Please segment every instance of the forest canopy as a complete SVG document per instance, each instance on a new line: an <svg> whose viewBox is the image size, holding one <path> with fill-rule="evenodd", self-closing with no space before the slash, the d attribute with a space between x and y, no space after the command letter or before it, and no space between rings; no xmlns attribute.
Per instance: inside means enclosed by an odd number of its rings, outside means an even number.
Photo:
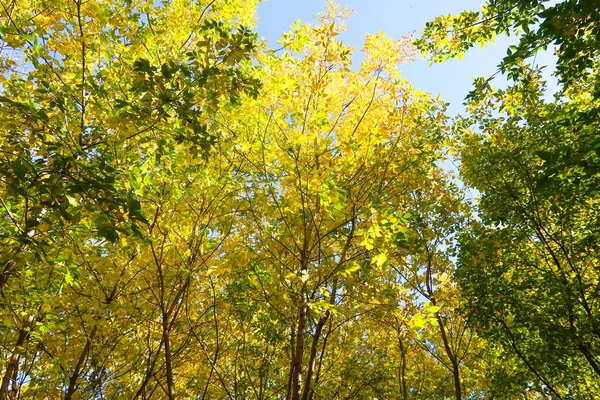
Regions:
<svg viewBox="0 0 600 400"><path fill-rule="evenodd" d="M361 56L340 38L350 11L330 1L312 23L296 22L272 50L256 32L257 1L39 0L0 0L0 400L43 399L594 399L600 396L600 258L600 128L600 6L593 0L489 0L481 10L437 17L416 36L392 38L381 32L365 36ZM508 79L508 87L498 88L492 76L476 77L460 115L448 116L448 102L412 86L401 74L402 65L422 56L438 64L506 34L517 36L518 44L508 48L498 71ZM550 97L541 69L553 68L560 88ZM549 49L556 53L557 65L539 66L534 54ZM456 163L458 175L446 167Z"/></svg>

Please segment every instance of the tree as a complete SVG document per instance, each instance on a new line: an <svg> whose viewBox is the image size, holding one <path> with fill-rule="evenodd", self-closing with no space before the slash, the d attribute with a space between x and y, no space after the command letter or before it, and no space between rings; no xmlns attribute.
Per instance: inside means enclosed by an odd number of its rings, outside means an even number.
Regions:
<svg viewBox="0 0 600 400"><path fill-rule="evenodd" d="M477 44L484 45L500 34L515 34L519 36L519 44L508 49L507 54L500 66L501 71L515 76L522 72L526 72L525 61L540 50L555 46L558 59L557 74L566 88L577 82L586 81L592 85L594 97L598 97L600 87L595 80L600 44L598 37L600 32L596 22L600 16L600 10L594 1L585 1L567 0L548 5L545 0L490 0L483 6L481 11L465 11L455 16L441 16L427 24L422 37L416 41L417 46L429 56L433 62L442 62L451 57L460 57L467 50Z"/></svg>
<svg viewBox="0 0 600 400"><path fill-rule="evenodd" d="M281 39L282 51L265 50L251 30L255 4L241 1L192 3L125 0L120 2L34 0L3 4L0 165L1 239L2 253L0 351L2 369L0 399L35 398L240 398L304 400L354 398L432 398L480 396L487 388L477 357L486 343L474 333L458 301L460 290L449 280L454 271L452 237L463 222L462 194L439 165L450 144L444 103L418 91L402 78L397 66L415 56L408 37L392 40L382 33L367 36L361 65L352 67L352 49L337 39L348 11L330 2L316 25L296 23Z"/></svg>
<svg viewBox="0 0 600 400"><path fill-rule="evenodd" d="M523 30L519 45L511 49L499 68L515 81L507 90L491 89L491 79L478 78L475 82L475 88L467 98L468 116L460 120L457 125L461 142L461 170L464 182L481 192L477 214L480 219L473 222L472 229L462 236L458 274L469 305L474 313L479 332L503 349L502 358L521 365L512 371L498 370L496 388L514 387L515 391L532 390L554 398L593 397L599 389L593 383L599 370L594 303L596 288L595 278L596 214L595 208L598 158L596 151L597 108L598 104L594 67L598 61L595 27L591 22L599 10L587 2L563 2L547 8L540 2L489 2L481 14L468 12L452 18L441 18L430 24L419 44L421 48L430 50L435 60L458 55L475 43L489 41L496 33ZM563 83L561 94L553 104L543 101L545 85L536 69L527 64L526 59L551 43L557 44L558 61L557 72ZM449 41L445 42L447 27L452 27ZM540 18L541 22L536 31L531 25Z"/></svg>
<svg viewBox="0 0 600 400"><path fill-rule="evenodd" d="M548 177L543 169L544 159L557 147L568 146L576 135L568 129L556 129L555 119L562 119L565 111L560 105L544 102L540 75L532 71L528 80L506 90L495 90L485 83L468 104L472 116L469 125L478 121L483 135L467 131L463 134L464 148L461 153L464 180L482 192L479 206L481 221L474 223L473 230L463 236L460 266L461 281L475 310L480 329L496 343L501 343L524 367L521 386L528 382L537 382L537 389L555 398L593 397L599 388L594 383L599 374L596 303L597 233L597 195L585 184L587 176L567 172ZM495 115L497 109L504 110L500 116Z"/></svg>
<svg viewBox="0 0 600 400"><path fill-rule="evenodd" d="M165 188L164 178L177 157L206 155L216 138L210 117L247 94L254 95L257 87L248 58L255 49L255 35L242 25L252 23L254 4L242 3L187 5L183 2L163 3L139 1L114 2L2 1L1 121L0 198L4 216L1 221L2 268L0 275L3 314L2 343L3 376L0 391L0 399L61 392L70 399L78 389L94 395L125 393L134 386L115 381L115 375L128 377L142 353L130 358L122 350L133 341L128 323L139 321L136 302L121 309L125 289L140 272L131 267L147 256L139 249L162 237L153 231L160 213L155 199ZM179 300L171 298L161 302L164 320L174 319L165 302ZM198 168L198 161L184 164L183 176ZM167 396L173 398L173 383L167 371ZM168 353L167 343L160 343L152 354ZM154 213L154 226L143 209Z"/></svg>
<svg viewBox="0 0 600 400"><path fill-rule="evenodd" d="M280 377L278 396L294 399L365 396L381 384L382 376L378 368L364 370L373 355L352 350L352 339L367 327L363 320L378 307L361 303L367 301L382 302L378 276L386 274L381 262L371 261L376 255L374 241L400 240L403 219L398 199L407 179L417 175L417 167L435 155L432 132L418 129L415 124L424 112L436 114L436 105L400 82L396 65L404 60L406 42L395 42L380 34L368 38L365 47L366 57L358 72L349 70L351 50L334 40L341 28L335 6L331 5L316 27L298 25L282 39L284 45L299 56L287 51L280 56L266 55L262 61L265 66L264 93L246 114L256 116L234 128L244 140L235 151L249 161L243 173L246 222L242 224L248 270L242 269L250 287L262 301L262 308L273 309L285 325L286 335L276 359L287 360L287 374ZM379 225L379 218L386 218L384 225ZM416 149L403 156L407 149Z"/></svg>
<svg viewBox="0 0 600 400"><path fill-rule="evenodd" d="M205 151L215 138L207 130L208 115L218 109L225 96L233 103L243 93L256 89L256 83L244 73L241 64L253 49L253 34L244 28L234 29L218 16L220 11L211 3L189 9L180 2L155 6L141 2L132 2L126 7L117 3L80 2L13 2L3 6L2 47L2 116L4 132L2 136L3 208L9 217L6 228L11 242L5 254L17 254L7 261L0 276L0 291L4 288L14 270L23 263L32 242L39 250L30 256L41 257L45 242L54 242L55 229L61 225L82 224L82 212L96 229L98 236L114 242L121 233L140 233L139 225L147 222L139 212L139 202L135 194L122 188L119 181L129 178L121 166L133 159L132 148L141 151L157 145L162 153L168 153L176 142L190 143L192 151ZM239 14L240 23L247 22L252 13ZM183 20L190 21L184 29L173 29Z"/></svg>
<svg viewBox="0 0 600 400"><path fill-rule="evenodd" d="M397 397L450 395L454 393L452 375L416 342L410 319L424 307L417 293L397 272L420 269L426 241L440 262L430 266L430 277L451 273L451 266L441 254L442 237L456 221L440 216L441 210L455 207L459 196L444 179L435 161L442 157L445 140L443 103L418 92L402 81L395 66L411 54L407 41L393 41L381 34L366 37L365 58L357 72L350 70L351 50L335 39L342 28L336 8L332 4L316 26L296 24L282 39L284 54L264 56L263 92L255 101L244 104L244 118L229 125L239 141L232 152L246 161L239 173L245 204L239 205L239 264L232 272L237 297L250 306L242 314L244 318L260 320L259 329L243 341L244 354L236 360L244 365L246 390L239 395L252 397L271 392L271 396L291 399ZM452 309L451 290L430 282L430 298L449 308L436 317L439 306L426 307L427 316L420 319L446 321L453 314L455 326L443 328L442 333L455 335L449 357L456 356L454 370L469 352L459 314ZM406 251L407 242L422 229L436 230L433 238L423 238ZM419 365L408 365L411 353L420 355ZM398 378L398 368L404 368L404 377ZM270 360L272 372L268 370L265 359ZM268 323L276 317L279 326ZM415 201L418 192L424 199ZM269 386L267 376L275 382Z"/></svg>
<svg viewBox="0 0 600 400"><path fill-rule="evenodd" d="M598 74L600 59L600 29L596 21L600 20L600 9L595 1L578 1L574 0L560 1L550 5L544 0L519 1L515 0L491 0L486 3L479 12L467 11L455 16L441 16L427 24L422 37L415 42L419 49L429 56L432 62L442 62L451 57L461 57L464 52L476 44L484 45L502 34L519 36L519 43L507 49L507 55L499 66L500 71L516 81L529 78L528 62L540 50L554 49L557 60L555 73L559 80L560 89L558 94L566 96L563 110L567 111L562 118L556 115L554 120L557 126L568 126L579 135L567 146L553 149L552 157L548 157L544 166L548 175L563 172L583 169L591 179L590 183L596 190L599 186L598 178L600 171L597 155L599 140L597 133L600 104L600 81Z"/></svg>
<svg viewBox="0 0 600 400"><path fill-rule="evenodd" d="M507 90L492 89L492 79L477 78L474 89L467 97L467 115L458 119L455 126L460 142L461 175L465 183L479 192L478 208L470 227L461 237L458 278L479 334L488 339L500 358L493 369L491 392L499 394L529 392L552 398L593 398L598 395L599 357L597 315L595 308L597 293L597 251L598 125L599 87L598 74L598 5L591 1L562 1L550 5L542 1L491 0L478 12L466 11L454 17L443 16L428 24L417 44L435 63L461 54L477 43L484 44L499 34L518 34L519 44L509 48L500 68L512 81ZM553 46L558 59L556 68L560 89L553 102L544 101L546 88L535 63L535 52ZM499 363L516 366L504 369Z"/></svg>

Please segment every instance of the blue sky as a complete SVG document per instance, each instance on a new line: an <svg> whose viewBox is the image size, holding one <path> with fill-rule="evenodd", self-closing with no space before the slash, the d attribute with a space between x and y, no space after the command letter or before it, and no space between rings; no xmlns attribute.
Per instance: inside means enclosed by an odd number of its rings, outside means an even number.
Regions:
<svg viewBox="0 0 600 400"><path fill-rule="evenodd" d="M348 31L340 38L347 44L355 46L357 54L362 47L365 35L383 30L390 38L406 34L411 31L417 31L417 36L427 22L442 14L455 14L466 9L480 9L484 1L478 0L337 0L339 4L345 5L354 12L346 22ZM435 95L439 93L443 99L451 104L449 112L453 114L460 112L465 95L471 90L473 77L482 76L489 77L498 71L497 66L506 52L508 45L515 43L515 39L503 37L497 40L496 44L490 44L481 49L475 48L468 52L462 60L450 60L442 64L435 64L429 68L427 60L419 60L411 64L403 65L401 69L404 76L417 88ZM298 19L308 22L314 22L313 16L325 9L325 0L264 0L258 7L258 30L260 35L264 37L273 48L278 48L277 40L281 34L289 30L289 26ZM551 57L546 53L535 58L540 63L552 62ZM503 78L499 76L495 79L496 85L505 86Z"/></svg>

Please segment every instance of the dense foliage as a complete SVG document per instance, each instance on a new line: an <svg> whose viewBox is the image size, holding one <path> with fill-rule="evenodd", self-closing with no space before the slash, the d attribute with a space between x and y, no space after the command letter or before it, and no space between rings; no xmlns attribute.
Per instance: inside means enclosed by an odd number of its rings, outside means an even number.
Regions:
<svg viewBox="0 0 600 400"><path fill-rule="evenodd" d="M500 68L512 81L506 90L493 89L491 79L477 78L474 89L467 97L467 115L457 121L456 130L460 144L461 171L464 182L478 191L477 217L461 235L457 277L462 289L466 308L472 312L474 328L492 347L500 349L500 358L494 362L502 368L488 374L492 380L491 393L517 397L525 391L535 393L534 397L565 399L571 398L594 399L600 392L600 357L599 270L598 247L600 220L599 198L600 137L598 113L600 104L600 51L599 34L600 6L594 1L567 1L561 2L496 0L488 3L481 12L466 12L454 17L441 17L429 24L417 44L436 61L456 56L476 43L485 43L500 33L521 33L519 44L508 49ZM555 45L559 89L551 102L534 57L535 52Z"/></svg>
<svg viewBox="0 0 600 400"><path fill-rule="evenodd" d="M490 1L481 13L468 12L430 22L416 44L438 62L505 32L521 34L521 43L509 52L501 67L515 83L504 90L493 89L491 79L479 78L467 101L467 114L451 121L445 114L447 104L415 89L400 75L399 66L416 56L410 36L394 40L382 33L366 36L361 64L352 64L353 49L337 39L349 11L330 2L315 25L298 23L280 38L281 50L268 50L253 31L255 1L43 0L0 0L0 400L25 398L104 399L364 399L595 398L600 395L600 322L598 318L598 155L598 12L594 2ZM550 102L538 69L527 60L539 47L558 45L560 93ZM462 182L458 182L443 166L447 154L459 154ZM478 189L478 201L469 202L463 187Z"/></svg>

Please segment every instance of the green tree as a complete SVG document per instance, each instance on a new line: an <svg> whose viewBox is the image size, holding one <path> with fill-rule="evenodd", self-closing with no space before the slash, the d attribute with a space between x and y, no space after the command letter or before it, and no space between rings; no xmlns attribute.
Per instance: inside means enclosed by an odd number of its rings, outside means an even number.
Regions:
<svg viewBox="0 0 600 400"><path fill-rule="evenodd" d="M598 278L598 195L585 184L586 175L568 171L548 177L544 169L544 158L550 157L555 148L570 145L577 134L568 129L557 128L554 120L564 118L565 105L543 102L544 89L538 73L531 71L529 78L506 90L496 90L484 83L469 101L470 118L464 121L466 125L477 126L477 134L467 129L462 133L463 146L461 154L463 177L468 184L480 191L479 214L481 220L473 222L473 229L462 236L459 276L481 332L495 343L504 347L508 358L516 358L521 365L520 376L512 376L523 386L534 384L535 389L555 398L593 398L599 391L597 383L600 372L600 335L597 308Z"/></svg>
<svg viewBox="0 0 600 400"><path fill-rule="evenodd" d="M596 398L600 357L597 304L598 284L597 273L599 155L598 116L600 98L598 24L600 9L594 1L564 1L560 2L493 0L485 4L480 12L466 11L456 16L443 16L428 24L417 44L435 63L459 56L476 44L485 44L500 34L518 34L519 44L510 47L499 69L511 80L508 90L493 89L491 78L476 78L474 90L467 96L467 115L459 118L455 126L460 144L461 176L466 185L478 191L477 211L470 228L461 235L457 276L478 333L487 338L499 359L490 359L491 393L496 396L541 396L553 398ZM536 51L554 47L558 59L555 73L559 79L559 90L553 102L546 101L546 86L537 67L532 66Z"/></svg>
<svg viewBox="0 0 600 400"><path fill-rule="evenodd" d="M422 36L414 43L434 62L442 62L452 57L462 57L465 51L477 44L484 45L499 35L517 35L519 43L507 49L507 54L499 66L500 71L516 81L529 78L528 64L539 50L553 49L557 58L555 73L559 81L559 96L564 95L563 116L555 115L554 120L558 129L568 128L578 134L568 145L552 149L552 156L546 156L544 167L548 176L560 172L574 171L583 169L593 190L599 187L600 165L597 160L600 147L600 138L598 134L598 123L600 111L600 27L597 22L600 18L600 8L595 0L567 0L550 4L544 0L490 0L478 11L465 11L455 16L441 16L427 24Z"/></svg>

